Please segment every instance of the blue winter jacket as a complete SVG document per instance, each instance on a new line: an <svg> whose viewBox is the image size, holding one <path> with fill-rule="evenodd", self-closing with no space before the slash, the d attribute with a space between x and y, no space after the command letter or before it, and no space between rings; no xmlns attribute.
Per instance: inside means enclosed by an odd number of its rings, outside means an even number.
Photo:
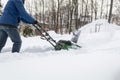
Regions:
<svg viewBox="0 0 120 80"><path fill-rule="evenodd" d="M33 24L34 24L35 20L35 19L30 16L26 11L24 7L23 0L8 0L7 4L6 5L2 14L2 16L0 16L0 26L1 24L4 25L9 25L16 26L17 27L19 23L20 19L21 20L26 23Z"/></svg>

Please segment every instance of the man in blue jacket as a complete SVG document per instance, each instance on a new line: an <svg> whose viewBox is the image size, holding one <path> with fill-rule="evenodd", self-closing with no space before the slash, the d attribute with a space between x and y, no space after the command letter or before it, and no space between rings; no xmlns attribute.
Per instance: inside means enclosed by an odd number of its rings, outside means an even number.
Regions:
<svg viewBox="0 0 120 80"><path fill-rule="evenodd" d="M37 24L37 21L29 15L26 11L24 7L24 0L8 0L7 4L6 5L2 14L2 16L0 16L0 53L3 47L4 47L8 37L9 36L13 43L12 52L12 53L17 52L19 53L21 47L21 43L22 43L20 35L18 31L17 27L19 24L20 20L21 20L26 23L33 24Z"/></svg>

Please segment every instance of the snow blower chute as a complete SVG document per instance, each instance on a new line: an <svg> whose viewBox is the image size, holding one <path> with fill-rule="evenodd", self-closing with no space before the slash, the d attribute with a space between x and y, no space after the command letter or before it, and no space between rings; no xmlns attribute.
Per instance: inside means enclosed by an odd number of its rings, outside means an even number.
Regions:
<svg viewBox="0 0 120 80"><path fill-rule="evenodd" d="M33 25L39 32L43 38L47 41L53 46L55 50L59 50L63 49L68 50L71 46L75 46L79 48L80 48L80 46L76 44L71 42L72 41L67 40L69 41L65 40L59 40L57 43L56 40L53 39L42 26L38 23L34 25ZM41 32L41 30L42 30L42 31Z"/></svg>

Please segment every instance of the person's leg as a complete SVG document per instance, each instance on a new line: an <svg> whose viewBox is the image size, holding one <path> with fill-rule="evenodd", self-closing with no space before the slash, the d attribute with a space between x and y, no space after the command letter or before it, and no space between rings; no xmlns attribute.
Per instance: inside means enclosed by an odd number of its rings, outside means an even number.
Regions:
<svg viewBox="0 0 120 80"><path fill-rule="evenodd" d="M8 36L6 32L1 29L0 30L0 53L3 47L4 47Z"/></svg>
<svg viewBox="0 0 120 80"><path fill-rule="evenodd" d="M12 41L13 42L12 53L17 52L19 52L21 47L21 42L22 44L21 38L19 32L17 28L8 28L10 29L6 29L6 31L8 35Z"/></svg>

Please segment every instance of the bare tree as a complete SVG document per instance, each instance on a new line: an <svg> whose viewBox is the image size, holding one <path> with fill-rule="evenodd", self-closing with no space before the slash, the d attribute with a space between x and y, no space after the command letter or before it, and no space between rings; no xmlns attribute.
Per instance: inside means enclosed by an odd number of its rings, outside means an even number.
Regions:
<svg viewBox="0 0 120 80"><path fill-rule="evenodd" d="M97 18L98 8L98 4L96 0L95 0L95 4L93 5L95 5L94 9L95 15L95 21Z"/></svg>
<svg viewBox="0 0 120 80"><path fill-rule="evenodd" d="M63 30L64 32L63 28L65 28L65 23L66 25L65 20L64 18L66 18L66 12L67 14L66 8L67 10L66 5L63 4L65 4L64 1L65 0L62 0L60 4L61 4L60 9L60 16L59 14L60 20L60 33L63 34L64 33Z"/></svg>
<svg viewBox="0 0 120 80"><path fill-rule="evenodd" d="M111 22L112 14L113 4L113 0L111 0L110 8L109 12L109 16L108 20L109 24Z"/></svg>
<svg viewBox="0 0 120 80"><path fill-rule="evenodd" d="M72 27L73 13L74 7L72 1L73 0L68 0L66 3L66 5L61 6L62 15L60 16L64 19L62 20L64 25L63 25L65 29L65 31L64 29L65 33L70 33L72 31Z"/></svg>
<svg viewBox="0 0 120 80"><path fill-rule="evenodd" d="M51 0L51 7L52 5L51 10L51 21L53 22L51 22L54 30L56 31L54 32L57 32L56 27L56 2L53 0Z"/></svg>
<svg viewBox="0 0 120 80"><path fill-rule="evenodd" d="M95 1L91 0L91 22L93 19L93 12L94 2Z"/></svg>
<svg viewBox="0 0 120 80"><path fill-rule="evenodd" d="M102 0L101 3L101 7L100 18L102 18L103 12L103 8L104 0Z"/></svg>
<svg viewBox="0 0 120 80"><path fill-rule="evenodd" d="M78 0L73 0L74 10L75 23L75 28L77 31L78 27Z"/></svg>
<svg viewBox="0 0 120 80"><path fill-rule="evenodd" d="M2 13L2 7L1 0L0 1L0 16Z"/></svg>
<svg viewBox="0 0 120 80"><path fill-rule="evenodd" d="M31 3L32 2L27 1L25 3L25 7L26 7L30 15L31 13L31 16L33 11L33 7Z"/></svg>
<svg viewBox="0 0 120 80"><path fill-rule="evenodd" d="M70 14L69 18L70 16L70 24L69 29L69 33L71 33L72 29L73 18L73 14L74 10L73 12L74 8L73 4L70 0L70 11L69 16Z"/></svg>
<svg viewBox="0 0 120 80"><path fill-rule="evenodd" d="M44 23L45 25L45 14L44 16L45 12L45 4L44 0L40 0L42 1L42 6L43 4L42 9L43 7L42 11L42 15L43 21L42 19L43 23L43 27L45 27Z"/></svg>
<svg viewBox="0 0 120 80"><path fill-rule="evenodd" d="M63 29L65 22L64 24L64 20L65 16L64 13L66 13L66 9L65 6L61 6L60 11L60 33L63 34Z"/></svg>
<svg viewBox="0 0 120 80"><path fill-rule="evenodd" d="M67 5L66 3L66 15L67 13L66 22L66 28L65 32L68 33L69 32L70 24L70 14L71 4L71 0L69 0L68 3Z"/></svg>
<svg viewBox="0 0 120 80"><path fill-rule="evenodd" d="M60 10L64 0L57 0L57 11L56 20L57 18L56 23L56 29L55 29L57 33L59 32L60 20Z"/></svg>

